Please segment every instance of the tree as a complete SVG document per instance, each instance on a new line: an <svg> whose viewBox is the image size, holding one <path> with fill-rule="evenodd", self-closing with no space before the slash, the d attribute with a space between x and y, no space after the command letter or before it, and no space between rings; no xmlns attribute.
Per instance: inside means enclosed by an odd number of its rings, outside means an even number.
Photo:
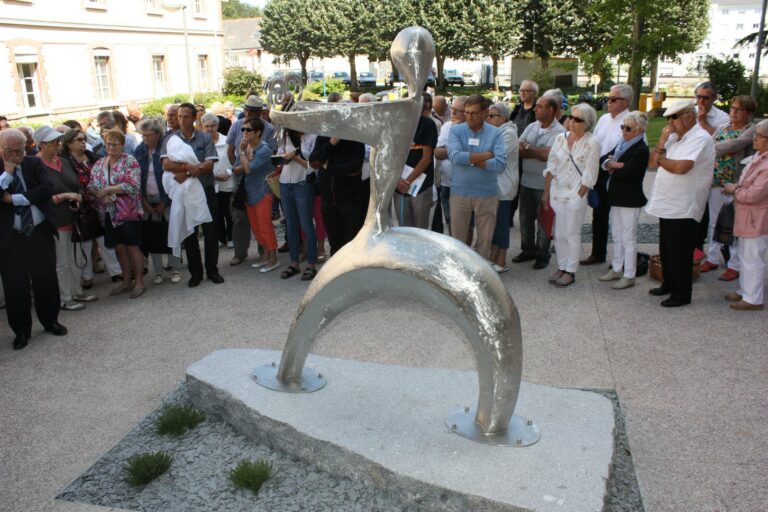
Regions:
<svg viewBox="0 0 768 512"><path fill-rule="evenodd" d="M285 62L295 59L299 61L301 69L302 81L307 84L307 61L312 57L326 57L335 54L330 48L331 41L326 34L323 11L317 9L317 4L310 0L270 0L265 7L261 25L261 42L265 50L279 57Z"/></svg>
<svg viewBox="0 0 768 512"><path fill-rule="evenodd" d="M482 30L478 30L474 35L476 44L474 50L476 56L487 56L491 58L495 90L499 91L498 78L498 61L516 50L519 44L521 25L519 18L513 17L508 14L514 10L515 0L485 0L474 2L470 14L470 19L484 19Z"/></svg>
<svg viewBox="0 0 768 512"><path fill-rule="evenodd" d="M513 4L511 15L520 19L521 25L519 44L517 50L517 54L528 53L541 59L543 68L547 68L549 57L560 55L575 56L578 52L580 42L587 36L582 28L584 15L583 1L579 3L575 0L521 0Z"/></svg>
<svg viewBox="0 0 768 512"><path fill-rule="evenodd" d="M238 0L229 0L225 2L221 2L222 15L223 19L234 19L249 18L261 16L262 12L259 7L244 4Z"/></svg>
<svg viewBox="0 0 768 512"><path fill-rule="evenodd" d="M373 2L369 0L336 0L323 5L323 28L329 40L329 44L334 54L346 56L350 66L351 90L358 90L356 62L356 56L368 54L367 49L371 48L375 39L375 27L378 21L374 16Z"/></svg>
<svg viewBox="0 0 768 512"><path fill-rule="evenodd" d="M731 58L721 60L713 57L709 57L704 64L709 80L715 84L719 92L720 99L724 102L729 103L733 97L742 94L749 94L750 84L746 77L746 67L740 62Z"/></svg>
<svg viewBox="0 0 768 512"><path fill-rule="evenodd" d="M224 75L224 83L222 92L226 95L246 95L249 90L261 88L263 81L262 77L258 73L250 71L242 67L233 67L225 70Z"/></svg>

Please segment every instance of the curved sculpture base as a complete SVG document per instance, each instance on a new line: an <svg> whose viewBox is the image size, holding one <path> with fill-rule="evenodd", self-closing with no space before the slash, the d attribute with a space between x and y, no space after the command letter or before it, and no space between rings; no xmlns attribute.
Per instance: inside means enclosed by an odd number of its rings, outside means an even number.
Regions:
<svg viewBox="0 0 768 512"><path fill-rule="evenodd" d="M273 363L271 364L258 367L251 371L251 377L255 382L263 387L273 390L290 393L309 393L320 390L326 386L327 381L322 374L308 367L303 367L300 382L283 382L277 378L277 366Z"/></svg>
<svg viewBox="0 0 768 512"><path fill-rule="evenodd" d="M530 420L514 414L511 418L508 430L502 433L490 435L485 434L480 426L475 421L476 412L474 408L465 408L453 411L446 417L445 424L451 431L461 436L476 442L496 446L510 446L521 447L533 445L540 440L540 429Z"/></svg>

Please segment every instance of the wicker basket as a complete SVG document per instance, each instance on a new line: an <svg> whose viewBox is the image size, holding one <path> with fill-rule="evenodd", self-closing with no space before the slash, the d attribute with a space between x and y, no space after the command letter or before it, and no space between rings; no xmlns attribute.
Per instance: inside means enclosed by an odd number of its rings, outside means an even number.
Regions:
<svg viewBox="0 0 768 512"><path fill-rule="evenodd" d="M663 277L662 268L660 260L660 255L653 255L650 257L649 272L651 277L659 281L663 281ZM694 261L692 271L692 279L698 279L700 275L700 271L701 261Z"/></svg>

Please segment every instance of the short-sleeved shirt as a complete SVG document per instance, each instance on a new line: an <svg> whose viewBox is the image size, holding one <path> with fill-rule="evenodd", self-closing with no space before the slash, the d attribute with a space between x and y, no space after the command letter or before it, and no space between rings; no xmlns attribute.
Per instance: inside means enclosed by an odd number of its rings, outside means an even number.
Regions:
<svg viewBox="0 0 768 512"><path fill-rule="evenodd" d="M438 134L436 125L432 119L421 115L419 118L417 129L406 162L409 167L415 167L421 159L423 154L423 146L429 146L434 150L437 144ZM418 193L430 190L434 182L434 159L432 158L423 173L426 177Z"/></svg>
<svg viewBox="0 0 768 512"><path fill-rule="evenodd" d="M197 158L200 163L211 160L215 163L219 158L216 148L209 134L195 130L190 138L186 139L183 135L181 129L173 133L176 135L193 149ZM213 172L208 172L199 176L200 183L205 187L213 187L215 183ZM160 159L167 158L167 144L170 136L165 138L161 150Z"/></svg>
<svg viewBox="0 0 768 512"><path fill-rule="evenodd" d="M600 117L593 131L594 135L600 144L600 156L609 154L623 139L621 125L630 112L628 108L613 117L609 113Z"/></svg>
<svg viewBox="0 0 768 512"><path fill-rule="evenodd" d="M449 159L440 160L440 183L441 187L451 187L451 179L452 165ZM437 147L446 147L449 140L450 132L453 122L449 120L444 124L440 130L437 142Z"/></svg>
<svg viewBox="0 0 768 512"><path fill-rule="evenodd" d="M650 199L646 207L647 213L664 219L683 219L690 218L699 222L703 215L712 181L715 158L715 149L713 140L710 134L696 124L679 140L676 134L672 134L666 144L666 158L673 160L689 160L694 162L693 168L685 174L672 174L660 166L655 179Z"/></svg>
<svg viewBox="0 0 768 512"><path fill-rule="evenodd" d="M537 121L527 126L520 139L534 147L552 147L555 138L558 134L565 133L564 127L555 119L550 126L546 128L541 128L541 122ZM544 190L545 180L543 176L543 171L547 166L547 162L532 158L524 158L521 185L531 189Z"/></svg>

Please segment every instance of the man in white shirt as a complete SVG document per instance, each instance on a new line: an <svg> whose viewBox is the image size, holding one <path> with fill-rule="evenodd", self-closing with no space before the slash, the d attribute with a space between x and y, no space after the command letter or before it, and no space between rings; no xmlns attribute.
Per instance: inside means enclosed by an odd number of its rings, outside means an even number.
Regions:
<svg viewBox="0 0 768 512"><path fill-rule="evenodd" d="M466 97L462 96L458 96L453 98L450 108L450 120L443 125L440 130L434 154L439 165L440 199L445 223L448 227L448 233L451 234L450 221L450 208L449 204L451 184L451 177L452 165L448 157L447 143L450 137L450 130L453 125L460 124L465 122L464 108ZM471 246L471 235L467 244Z"/></svg>
<svg viewBox="0 0 768 512"><path fill-rule="evenodd" d="M707 131L711 135L724 126L726 126L731 122L728 114L722 110L713 106L718 94L716 86L711 82L704 82L696 88L695 93L697 107L696 110L697 121L700 127Z"/></svg>
<svg viewBox="0 0 768 512"><path fill-rule="evenodd" d="M713 176L715 153L714 143L710 135L698 124L694 101L680 100L669 107L664 114L669 120L655 149L650 154L649 169L658 169L650 199L646 207L648 213L659 218L660 234L659 246L662 266L663 281L660 287L651 289L649 293L654 296L671 295L660 304L664 307L677 307L690 304L692 289L692 265L699 224L704 212Z"/></svg>
<svg viewBox="0 0 768 512"><path fill-rule="evenodd" d="M608 100L608 114L600 117L593 132L595 137L601 144L600 155L604 156L612 152L618 143L622 141L622 127L623 121L630 112L629 108L633 99L633 89L627 84L618 84L611 87ZM582 265L589 265L606 262L606 258L610 209L608 202L606 185L609 177L607 170L600 169L594 189L599 193L599 206L593 209L592 232L592 248L590 256L579 263Z"/></svg>

